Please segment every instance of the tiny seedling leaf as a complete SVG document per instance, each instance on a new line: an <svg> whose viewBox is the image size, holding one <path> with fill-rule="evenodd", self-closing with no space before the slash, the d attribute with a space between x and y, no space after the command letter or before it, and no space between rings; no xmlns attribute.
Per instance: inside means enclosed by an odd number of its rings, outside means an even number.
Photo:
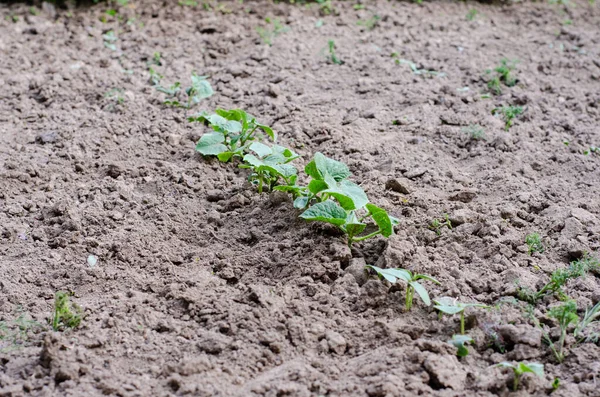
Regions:
<svg viewBox="0 0 600 397"><path fill-rule="evenodd" d="M420 283L413 281L412 281L408 283L410 284L408 285L412 286L417 293L421 298L427 307L431 305L431 301L429 295L427 291Z"/></svg>
<svg viewBox="0 0 600 397"><path fill-rule="evenodd" d="M387 238L393 234L393 222L392 220L385 210L372 204L366 204L366 207L373 219L380 229L383 236Z"/></svg>
<svg viewBox="0 0 600 397"><path fill-rule="evenodd" d="M272 154L272 149L268 146L260 142L254 142L250 145L249 149L253 151L260 157L265 157Z"/></svg>
<svg viewBox="0 0 600 397"><path fill-rule="evenodd" d="M473 338L467 335L453 335L452 339L447 342L453 345L457 348L457 356L460 357L464 357L468 355L469 351L466 345L468 343L473 343Z"/></svg>

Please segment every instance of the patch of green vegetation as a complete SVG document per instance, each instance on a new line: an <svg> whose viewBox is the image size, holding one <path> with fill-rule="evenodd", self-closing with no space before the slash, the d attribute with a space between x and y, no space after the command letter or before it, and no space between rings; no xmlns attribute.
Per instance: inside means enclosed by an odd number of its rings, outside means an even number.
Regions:
<svg viewBox="0 0 600 397"><path fill-rule="evenodd" d="M263 43L270 46L273 44L273 40L278 36L283 33L288 32L291 28L284 26L278 18L273 19L269 18L265 18L265 22L268 24L268 28L261 27L257 27L256 30L260 37Z"/></svg>
<svg viewBox="0 0 600 397"><path fill-rule="evenodd" d="M109 31L102 35L104 46L109 49L113 51L117 50L116 42L118 39L114 31L113 30L109 30Z"/></svg>
<svg viewBox="0 0 600 397"><path fill-rule="evenodd" d="M186 88L184 91L187 97L187 101L183 102L179 101L178 97L181 90L181 82L176 82L167 88L160 85L163 76L159 74L151 67L149 68L150 78L150 83L154 86L156 90L167 95L168 99L163 102L165 105L189 109L198 104L203 100L212 96L214 92L211 85L208 81L206 76L199 76L193 71L191 77L191 86Z"/></svg>
<svg viewBox="0 0 600 397"><path fill-rule="evenodd" d="M16 317L14 319L6 321L0 321L0 353L6 353L12 350L18 349L20 347L28 340L29 332L34 330L44 328L41 324L32 319L29 314L23 311L19 308L15 313Z"/></svg>
<svg viewBox="0 0 600 397"><path fill-rule="evenodd" d="M469 10L466 16L466 20L469 21L473 21L477 15L478 13L479 12L475 9L469 9Z"/></svg>
<svg viewBox="0 0 600 397"><path fill-rule="evenodd" d="M333 6L332 0L315 0L316 2L319 6L319 10L322 15L329 15L334 14L335 10Z"/></svg>
<svg viewBox="0 0 600 397"><path fill-rule="evenodd" d="M534 363L518 362L517 364L513 364L508 362L501 362L495 366L502 368L508 368L512 369L514 377L513 384L513 391L517 391L521 377L526 373L531 373L536 375L542 378L544 377L544 365L539 363Z"/></svg>
<svg viewBox="0 0 600 397"><path fill-rule="evenodd" d="M55 294L54 313L51 324L54 331L58 331L70 328L75 328L79 326L82 320L83 311L78 305L70 301L70 297L72 294L60 291Z"/></svg>
<svg viewBox="0 0 600 397"><path fill-rule="evenodd" d="M519 106L501 106L503 107L496 108L492 110L492 114L498 114L502 116L505 123L505 131L508 131L513 124L514 123L514 119L524 113L524 108Z"/></svg>
<svg viewBox="0 0 600 397"><path fill-rule="evenodd" d="M409 66L412 72L417 75L421 75L429 77L442 77L446 75L444 72L440 72L432 70L428 70L423 68L419 68L414 62L404 59L400 59L398 53L394 51L391 55L394 60L396 64L401 65L405 64Z"/></svg>
<svg viewBox="0 0 600 397"><path fill-rule="evenodd" d="M502 83L508 87L512 87L517 83L517 79L513 76L512 72L515 68L518 61L516 60L509 60L505 58L501 60L500 65L494 68L495 76L491 77L487 84L488 89L492 94L497 95L502 94ZM491 70L487 70L486 73L491 73Z"/></svg>
<svg viewBox="0 0 600 397"><path fill-rule="evenodd" d="M337 65L342 65L344 62L337 57L335 50L336 46L334 41L333 40L329 40L328 42L328 46L329 58L331 62Z"/></svg>
<svg viewBox="0 0 600 397"><path fill-rule="evenodd" d="M266 133L273 141L277 140L275 134L271 128L258 122L255 117L248 114L245 111L238 109L229 110L217 109L214 114L203 113L187 118L191 122L200 122L205 123L211 126L213 131L202 136L196 146L196 151L206 156L216 156L221 162L227 162L236 157L242 158L247 152L251 143L257 139L257 134L260 130Z"/></svg>
<svg viewBox="0 0 600 397"><path fill-rule="evenodd" d="M471 140L485 140L485 131L483 127L477 124L470 124L469 126L465 127L462 128L462 132L468 135Z"/></svg>
<svg viewBox="0 0 600 397"><path fill-rule="evenodd" d="M528 251L529 255L531 255L536 252L541 253L545 252L544 251L544 247L539 234L537 233L532 233L527 235L525 241L528 247Z"/></svg>
<svg viewBox="0 0 600 397"><path fill-rule="evenodd" d="M373 15L373 16L365 20L361 20L357 21L357 25L360 26L365 27L368 31L373 30L378 23L381 19L382 18L377 15Z"/></svg>
<svg viewBox="0 0 600 397"><path fill-rule="evenodd" d="M407 283L405 303L406 311L410 311L413 304L414 293L417 292L421 299L428 307L432 304L427 290L417 281L422 279L430 281L439 285L442 284L434 278L423 274L414 273L405 269L384 269L374 266L368 265L366 267L375 271L381 279L384 279L393 284L400 280L402 280Z"/></svg>
<svg viewBox="0 0 600 397"><path fill-rule="evenodd" d="M440 312L440 316L443 314L453 315L460 314L460 334L463 335L465 334L465 317L464 313L467 308L475 307L482 308L489 308L489 306L483 304L475 303L463 303L459 302L457 298L447 297L441 297L434 300L434 308Z"/></svg>
<svg viewBox="0 0 600 397"><path fill-rule="evenodd" d="M589 149L584 150L583 153L583 154L587 156L587 155L592 154L600 154L600 147L592 146L590 146Z"/></svg>
<svg viewBox="0 0 600 397"><path fill-rule="evenodd" d="M246 154L243 158L244 164L240 164L240 168L250 169L252 172L249 178L250 183L258 186L258 192L262 193L265 185L269 191L273 191L274 187L280 184L282 178L286 186L295 185L298 176L296 167L288 163L300 157L299 155L284 147L276 145L271 147L259 142L252 142L248 148L252 153Z"/></svg>
<svg viewBox="0 0 600 397"><path fill-rule="evenodd" d="M441 230L443 227L447 227L448 229L452 229L452 225L448 214L443 214L444 218L443 220L437 219L437 218L432 221L429 225L429 229L435 231L438 236L441 235Z"/></svg>
<svg viewBox="0 0 600 397"><path fill-rule="evenodd" d="M198 1L194 0L179 0L178 3L181 6L193 7L197 7L198 5Z"/></svg>

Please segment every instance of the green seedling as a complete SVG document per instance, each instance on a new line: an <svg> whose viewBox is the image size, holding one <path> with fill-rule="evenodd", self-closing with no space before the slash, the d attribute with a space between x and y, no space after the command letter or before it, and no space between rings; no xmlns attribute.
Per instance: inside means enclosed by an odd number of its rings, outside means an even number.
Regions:
<svg viewBox="0 0 600 397"><path fill-rule="evenodd" d="M465 334L465 309L472 307L486 308L490 307L484 304L474 303L464 303L458 302L457 298L447 297L441 297L434 300L434 308L440 312L440 316L443 314L453 315L460 314L460 334L463 335Z"/></svg>
<svg viewBox="0 0 600 397"><path fill-rule="evenodd" d="M179 5L183 6L192 7L196 7L198 6L198 2L194 0L179 0L178 3Z"/></svg>
<svg viewBox="0 0 600 397"><path fill-rule="evenodd" d="M331 62L337 65L341 65L345 62L338 58L336 54L335 49L336 46L334 41L329 39L328 44L329 58Z"/></svg>
<svg viewBox="0 0 600 397"><path fill-rule="evenodd" d="M472 21L474 20L478 13L479 12L475 9L470 9L467 14L466 17L467 21Z"/></svg>
<svg viewBox="0 0 600 397"><path fill-rule="evenodd" d="M574 331L574 337L577 338L578 342L583 342L581 341L597 343L600 338L600 334L597 332L592 332L588 335L584 337L584 332L589 328L596 327L600 326L600 302L599 302L591 308L587 308L582 320L578 324Z"/></svg>
<svg viewBox="0 0 600 397"><path fill-rule="evenodd" d="M548 311L548 316L557 320L560 330L560 337L556 344L552 342L548 334L544 332L543 335L551 350L559 363L563 362L565 357L564 344L566 337L568 328L571 323L579 323L579 318L577 314L577 307L575 301L570 300L560 305L552 308Z"/></svg>
<svg viewBox="0 0 600 397"><path fill-rule="evenodd" d="M258 186L259 193L263 193L263 188L265 185L270 192L279 184L280 178L284 180L286 186L295 185L297 177L297 169L289 163L300 156L289 149L276 145L271 147L259 142L254 142L249 146L249 150L253 153L246 154L243 158L244 164L240 165L240 168L252 169L252 173L249 178L250 182Z"/></svg>
<svg viewBox="0 0 600 397"><path fill-rule="evenodd" d="M462 128L462 132L468 135L471 140L485 140L485 131L483 127L477 124L470 124L469 126L465 127Z"/></svg>
<svg viewBox="0 0 600 397"><path fill-rule="evenodd" d="M34 320L25 312L18 308L17 313L17 317L12 320L6 321L0 321L0 353L5 353L20 347L27 341L29 332L38 328L43 328L43 326Z"/></svg>
<svg viewBox="0 0 600 397"><path fill-rule="evenodd" d="M518 294L518 298L531 304L536 304L538 300L548 295L556 294L562 301L569 298L563 290L563 288L569 280L585 276L590 271L595 271L600 269L600 264L598 260L588 255L579 260L572 262L567 268L555 270L551 275L549 282L536 292L531 291L526 288L519 288Z"/></svg>
<svg viewBox="0 0 600 397"><path fill-rule="evenodd" d="M515 69L516 63L519 61L514 60L502 59L500 65L493 70L498 74L499 78L506 86L510 87L514 86L517 82L516 78L512 76L511 72Z"/></svg>
<svg viewBox="0 0 600 397"><path fill-rule="evenodd" d="M227 162L234 157L244 157L251 143L260 138L259 131L262 131L268 135L271 140L276 141L276 135L271 128L258 122L255 117L248 114L244 111L239 109L228 110L217 109L214 114L203 113L187 118L191 122L201 122L206 123L212 127L213 131L202 136L196 146L196 151L206 156L217 156L220 161Z"/></svg>
<svg viewBox="0 0 600 397"><path fill-rule="evenodd" d="M353 7L354 10L361 10L365 9L365 5L363 4L354 4Z"/></svg>
<svg viewBox="0 0 600 397"><path fill-rule="evenodd" d="M207 81L207 76L199 76L194 72L192 72L191 79L192 82L191 86L186 88L185 92L188 98L186 103L181 103L175 98L180 91L181 86L179 82L174 83L171 87L167 88L157 85L154 86L158 91L166 94L170 99L163 101L165 105L189 109L214 94L211 84Z"/></svg>
<svg viewBox="0 0 600 397"><path fill-rule="evenodd" d="M473 338L467 335L453 335L451 340L447 342L449 343L457 348L457 357L463 357L468 356L469 352L467 345L474 343Z"/></svg>
<svg viewBox="0 0 600 397"><path fill-rule="evenodd" d="M60 291L55 294L54 313L52 321L52 327L54 331L58 331L62 329L71 328L75 328L80 325L82 318L82 309L76 304L71 302L70 299L71 294Z"/></svg>
<svg viewBox="0 0 600 397"><path fill-rule="evenodd" d="M109 30L109 31L102 35L104 46L109 49L113 51L117 50L116 42L118 39L114 31L113 30Z"/></svg>
<svg viewBox="0 0 600 397"><path fill-rule="evenodd" d="M357 21L357 25L360 26L365 27L368 31L373 30L378 23L381 19L382 18L377 15L373 15L373 16L365 20L361 20Z"/></svg>
<svg viewBox="0 0 600 397"><path fill-rule="evenodd" d="M161 56L162 58L162 56L160 52L154 52L151 62L153 64L157 66L162 66Z"/></svg>
<svg viewBox="0 0 600 397"><path fill-rule="evenodd" d="M501 84L500 79L498 76L494 76L487 84L488 89L492 94L497 95L501 95L502 93L502 88Z"/></svg>
<svg viewBox="0 0 600 397"><path fill-rule="evenodd" d="M448 214L444 214L444 220L435 219L430 223L429 228L431 230L435 231L438 236L441 235L441 230L444 226L448 228L448 229L452 229L452 225Z"/></svg>
<svg viewBox="0 0 600 397"><path fill-rule="evenodd" d="M544 365L539 363L529 363L521 362L514 364L507 362L501 362L495 366L502 368L508 368L512 369L514 375L513 382L513 391L517 391L521 377L526 373L531 373L536 375L542 378L544 377Z"/></svg>
<svg viewBox="0 0 600 397"><path fill-rule="evenodd" d="M149 72L150 76L149 81L152 85L157 87L157 90L164 93L164 88L160 86L160 83L163 77L162 75L157 72L151 67L149 67ZM177 81L176 86L174 86L170 87L170 89L166 91L172 96L176 95L179 90L180 85Z"/></svg>
<svg viewBox="0 0 600 397"><path fill-rule="evenodd" d="M274 38L275 38L281 34L289 31L291 29L288 27L283 25L279 19L277 18L271 20L270 18L265 18L266 23L271 27L269 28L257 27L256 30L264 44L271 46L273 43Z"/></svg>
<svg viewBox="0 0 600 397"><path fill-rule="evenodd" d="M414 62L404 59L400 59L397 57L398 53L392 53L392 55L395 59L395 63L399 65L405 64L409 66L412 72L417 75L421 75L431 77L442 77L446 75L444 72L440 72L432 70L420 69Z"/></svg>
<svg viewBox="0 0 600 397"><path fill-rule="evenodd" d="M537 233L532 233L527 235L525 241L528 247L528 251L529 255L531 255L536 252L541 253L545 252L544 251L544 247L542 243L540 235Z"/></svg>
<svg viewBox="0 0 600 397"><path fill-rule="evenodd" d="M555 377L551 385L552 388L552 392L557 391L560 386L560 379L557 377Z"/></svg>
<svg viewBox="0 0 600 397"><path fill-rule="evenodd" d="M592 154L596 154L600 153L600 149L599 147L591 146L590 145L589 149L584 150L583 153L583 154L587 156L587 155Z"/></svg>
<svg viewBox="0 0 600 397"><path fill-rule="evenodd" d="M493 109L492 114L500 114L503 118L505 122L505 131L508 131L513 124L514 123L514 119L520 115L524 113L524 108L517 106L501 106L503 107Z"/></svg>
<svg viewBox="0 0 600 397"><path fill-rule="evenodd" d="M325 15L329 15L333 13L334 12L334 8L331 0L316 0L317 4L319 4L319 9L321 14Z"/></svg>
<svg viewBox="0 0 600 397"><path fill-rule="evenodd" d="M428 306L430 306L431 302L428 292L418 281L422 279L430 281L440 285L442 284L434 278L426 275L414 273L408 270L402 269L382 269L375 266L367 265L366 267L375 271L381 279L384 279L393 284L400 280L402 280L407 283L405 303L406 312L411 310L413 303L414 293L416 292L424 303Z"/></svg>

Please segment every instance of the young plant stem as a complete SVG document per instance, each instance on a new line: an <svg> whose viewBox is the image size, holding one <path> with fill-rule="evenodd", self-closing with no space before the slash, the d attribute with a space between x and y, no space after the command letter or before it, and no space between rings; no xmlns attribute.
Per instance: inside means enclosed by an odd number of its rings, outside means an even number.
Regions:
<svg viewBox="0 0 600 397"><path fill-rule="evenodd" d="M517 373L514 373L513 387L513 391L516 392L518 389L519 381L519 377Z"/></svg>
<svg viewBox="0 0 600 397"><path fill-rule="evenodd" d="M370 238L374 237L381 233L381 229L378 229L378 230L374 232L364 236L358 237L351 237L348 242L348 246L351 247L352 245L352 243L369 239Z"/></svg>
<svg viewBox="0 0 600 397"><path fill-rule="evenodd" d="M259 181L258 191L261 195L263 191L263 177L264 176L260 175L259 180Z"/></svg>
<svg viewBox="0 0 600 397"><path fill-rule="evenodd" d="M407 287L406 298L406 311L410 311L412 304L414 293L414 289L412 286L408 285Z"/></svg>
<svg viewBox="0 0 600 397"><path fill-rule="evenodd" d="M461 311L460 322L460 331L461 335L464 335L465 333L465 320L464 311L465 310Z"/></svg>

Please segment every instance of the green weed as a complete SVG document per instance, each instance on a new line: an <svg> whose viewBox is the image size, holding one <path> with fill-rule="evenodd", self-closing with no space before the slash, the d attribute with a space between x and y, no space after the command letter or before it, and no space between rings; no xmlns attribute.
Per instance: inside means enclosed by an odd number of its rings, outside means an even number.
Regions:
<svg viewBox="0 0 600 397"><path fill-rule="evenodd" d="M76 304L71 302L70 299L71 294L60 291L55 294L54 313L52 321L52 327L54 331L62 330L68 328L75 328L79 326L82 320L83 310Z"/></svg>
<svg viewBox="0 0 600 397"><path fill-rule="evenodd" d="M435 231L438 236L441 235L441 230L443 227L447 227L448 229L452 229L452 225L448 214L443 214L445 219L441 220L437 219L437 218L432 221L429 226L429 229Z"/></svg>
<svg viewBox="0 0 600 397"><path fill-rule="evenodd" d="M500 114L505 122L505 131L508 131L513 124L515 118L524 113L524 109L519 106L501 106L503 107L493 109L492 114L497 115L495 114Z"/></svg>
<svg viewBox="0 0 600 397"><path fill-rule="evenodd" d="M508 362L501 362L495 366L502 368L508 368L512 369L514 375L513 386L513 391L517 391L521 377L526 373L532 373L542 378L544 377L544 365L539 363L530 363L520 362L516 364L512 364Z"/></svg>
<svg viewBox="0 0 600 397"><path fill-rule="evenodd" d="M542 243L540 235L537 233L532 233L527 235L525 241L528 247L528 251L529 255L531 255L536 252L541 253L545 252L544 251L544 247Z"/></svg>
<svg viewBox="0 0 600 397"><path fill-rule="evenodd" d="M457 298L447 297L441 297L434 300L434 308L440 311L440 317L442 313L450 315L460 314L460 334L463 335L465 334L465 316L464 314L466 309L471 307L488 308L489 306L483 304L475 303L464 303L458 302Z"/></svg>
<svg viewBox="0 0 600 397"><path fill-rule="evenodd" d="M468 135L471 140L485 140L485 131L483 127L477 124L470 124L469 126L465 127L462 128L462 132Z"/></svg>
<svg viewBox="0 0 600 397"><path fill-rule="evenodd" d="M338 65L342 65L344 62L338 58L336 54L335 49L336 46L334 41L329 39L328 44L329 58L331 62Z"/></svg>
<svg viewBox="0 0 600 397"><path fill-rule="evenodd" d="M259 142L253 142L248 148L252 153L246 154L243 158L244 164L240 165L240 168L252 169L252 173L249 178L250 182L258 186L258 192L262 194L264 185L272 192L282 178L286 186L295 185L298 176L296 167L289 163L300 156L289 149L276 145L271 147Z"/></svg>
<svg viewBox="0 0 600 397"><path fill-rule="evenodd" d="M284 26L278 18L272 20L269 18L265 18L266 23L268 24L269 28L257 27L256 30L264 44L271 46L273 44L273 40L278 36L283 33L288 32L291 28Z"/></svg>
<svg viewBox="0 0 600 397"><path fill-rule="evenodd" d="M165 105L189 109L198 104L203 100L212 96L214 93L213 89L206 76L199 76L193 71L191 77L191 86L187 87L184 91L187 97L187 101L183 102L179 102L178 95L181 90L181 82L176 82L167 88L160 85L161 78L163 77L151 68L150 69L150 81L154 86L156 90L167 95L168 99L163 102Z"/></svg>
<svg viewBox="0 0 600 397"><path fill-rule="evenodd" d="M407 283L405 303L406 312L411 310L413 303L413 299L415 290L423 302L428 306L430 306L431 302L428 292L418 281L422 279L430 281L440 285L442 284L434 278L426 275L414 273L408 270L402 269L382 269L375 266L367 265L366 267L375 271L381 279L384 279L393 284L398 280L402 280Z"/></svg>
<svg viewBox="0 0 600 397"><path fill-rule="evenodd" d="M104 46L109 49L113 51L117 50L116 42L118 39L114 31L113 30L109 30L109 31L102 35Z"/></svg>

